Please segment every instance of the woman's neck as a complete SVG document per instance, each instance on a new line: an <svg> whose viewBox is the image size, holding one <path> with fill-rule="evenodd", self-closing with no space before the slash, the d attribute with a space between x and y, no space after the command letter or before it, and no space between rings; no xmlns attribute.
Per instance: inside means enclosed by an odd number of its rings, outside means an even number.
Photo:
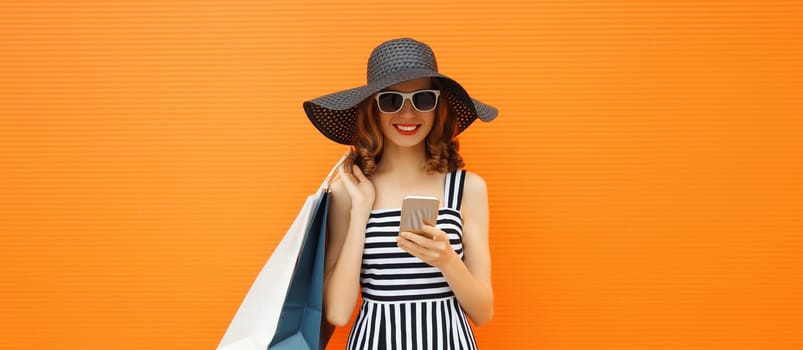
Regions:
<svg viewBox="0 0 803 350"><path fill-rule="evenodd" d="M426 173L425 168L426 162L424 142L412 147L402 147L392 144L386 144L383 149L381 161L377 165L377 172L388 174L396 177L410 179L415 178Z"/></svg>

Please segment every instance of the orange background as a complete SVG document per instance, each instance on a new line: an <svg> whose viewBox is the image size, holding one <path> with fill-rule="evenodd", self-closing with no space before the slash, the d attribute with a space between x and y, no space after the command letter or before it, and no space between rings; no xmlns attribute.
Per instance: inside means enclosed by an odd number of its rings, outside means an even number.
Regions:
<svg viewBox="0 0 803 350"><path fill-rule="evenodd" d="M460 81L472 95L501 109L497 121L476 123L460 137L467 168L484 176L489 186L496 314L491 324L475 329L481 348L584 349L803 349L803 184L801 170L803 123L803 4L797 1L358 1L209 1L21 1L0 4L0 349L211 349L217 345L252 281L308 196L345 149L318 134L300 108L303 100L364 83L366 57L378 42L408 35L432 45L442 72ZM329 348L342 348L347 329L340 329Z"/></svg>

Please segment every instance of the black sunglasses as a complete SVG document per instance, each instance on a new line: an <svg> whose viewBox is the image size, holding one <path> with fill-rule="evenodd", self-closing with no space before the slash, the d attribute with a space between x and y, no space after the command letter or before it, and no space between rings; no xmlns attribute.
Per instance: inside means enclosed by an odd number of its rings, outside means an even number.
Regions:
<svg viewBox="0 0 803 350"><path fill-rule="evenodd" d="M428 112L434 110L437 104L440 91L427 89L406 93L392 91L380 92L375 97L380 111L384 113L395 113L400 111L404 104L405 100L409 99L414 109L420 112Z"/></svg>

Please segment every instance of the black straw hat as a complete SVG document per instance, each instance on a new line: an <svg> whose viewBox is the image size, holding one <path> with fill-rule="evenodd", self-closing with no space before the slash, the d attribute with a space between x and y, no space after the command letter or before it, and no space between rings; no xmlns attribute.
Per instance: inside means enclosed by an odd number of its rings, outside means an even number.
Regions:
<svg viewBox="0 0 803 350"><path fill-rule="evenodd" d="M338 143L352 145L357 141L356 123L357 105L375 93L394 85L410 80L427 77L439 78L443 86L442 97L446 98L447 104L457 117L459 126L458 134L465 129L477 118L486 122L493 120L498 114L497 109L470 97L464 88L454 80L438 72L434 53L428 45L410 38L401 38L387 41L374 48L368 60L367 85L325 95L303 103L304 109L309 119L323 135Z"/></svg>

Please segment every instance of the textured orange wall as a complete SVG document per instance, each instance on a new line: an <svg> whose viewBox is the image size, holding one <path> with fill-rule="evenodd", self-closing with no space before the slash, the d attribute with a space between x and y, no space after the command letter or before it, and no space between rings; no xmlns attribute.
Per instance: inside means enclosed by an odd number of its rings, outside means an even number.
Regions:
<svg viewBox="0 0 803 350"><path fill-rule="evenodd" d="M0 349L210 349L216 346L251 283L302 204L344 150L318 134L301 111L302 100L364 83L365 63L370 49L383 40L410 35L434 47L442 71L461 81L472 94L502 111L495 123L474 125L460 138L469 169L484 176L490 187L495 319L476 331L482 348L585 349L803 349L803 182L801 178L803 90L803 4L797 1L466 1L436 2L218 1L3 1L0 8ZM341 348L347 329L340 329L329 348Z"/></svg>

